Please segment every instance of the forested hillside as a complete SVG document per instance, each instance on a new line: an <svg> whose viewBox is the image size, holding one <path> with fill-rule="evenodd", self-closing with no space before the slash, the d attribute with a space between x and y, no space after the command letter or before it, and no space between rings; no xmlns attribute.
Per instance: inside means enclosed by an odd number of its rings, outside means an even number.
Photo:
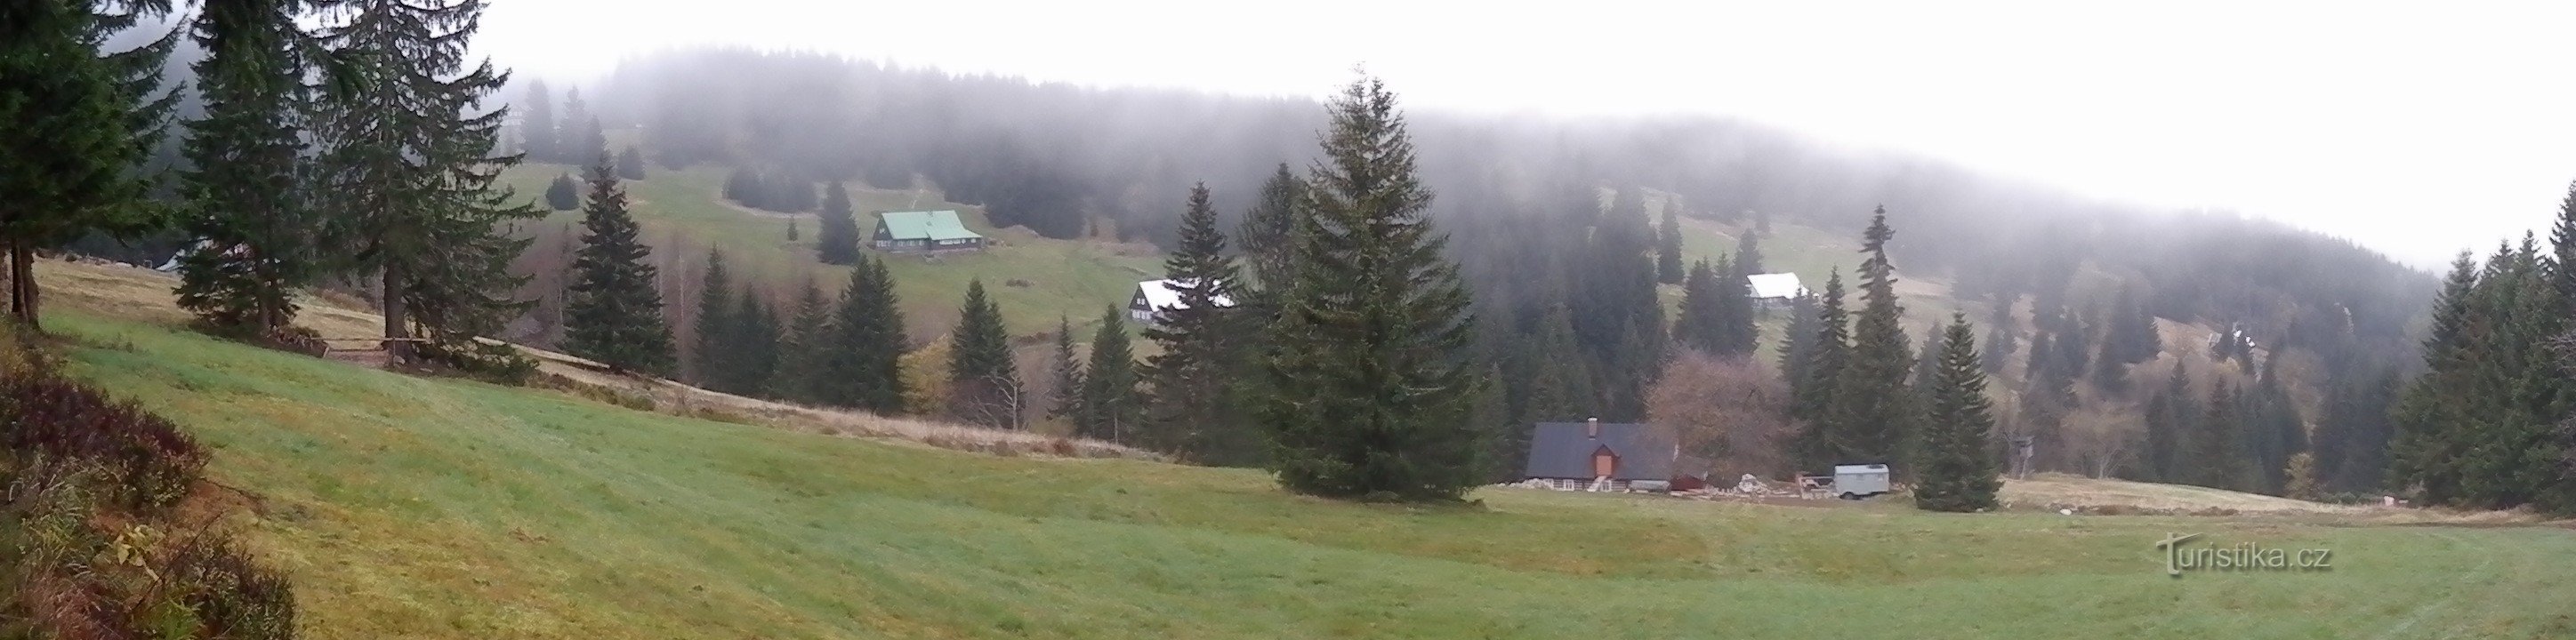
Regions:
<svg viewBox="0 0 2576 640"><path fill-rule="evenodd" d="M1761 272L1795 260L1815 290L1834 267L1857 288L1861 223L1883 205L1895 234L1885 244L1914 344L1952 309L1970 313L2009 405L2007 429L2041 439L2040 467L2153 477L2143 426L2157 389L2181 365L2195 395L2217 384L2278 389L2275 414L2251 408L2263 394L2247 394L2243 413L2314 431L2327 415L2381 415L2385 394L2363 393L2414 363L2414 344L2436 280L2345 241L2227 213L2150 211L1982 175L1934 160L1844 150L1754 123L1705 116L1589 121L1419 112L1410 119L1432 205L1474 289L1482 350L1501 391L1489 411L1501 425L1596 415L1614 421L1643 417L1668 344L1690 339L1680 299L1690 264L1660 257L1670 228L1693 259L1717 253L1733 271ZM983 206L996 226L1022 225L1051 238L1122 238L1172 246L1189 185L1205 182L1224 231L1237 231L1270 185L1313 161L1313 134L1325 125L1319 103L1142 89L1101 89L899 67L818 55L701 49L636 59L582 93L606 128L643 130L647 157L664 166L722 165L782 181L854 180L885 188L932 183L955 201ZM2280 491L2286 452L2247 444L2247 466L2271 469L2244 488ZM1759 316L1763 361L1777 360L1792 313ZM2060 432L2083 420L2116 422L2090 441ZM1780 241L1774 228L1841 241L1839 247ZM2136 328L2161 326L2174 338L2139 346ZM1744 235L1779 250L1742 261ZM1494 459L1517 460L1512 430L1504 429Z"/></svg>

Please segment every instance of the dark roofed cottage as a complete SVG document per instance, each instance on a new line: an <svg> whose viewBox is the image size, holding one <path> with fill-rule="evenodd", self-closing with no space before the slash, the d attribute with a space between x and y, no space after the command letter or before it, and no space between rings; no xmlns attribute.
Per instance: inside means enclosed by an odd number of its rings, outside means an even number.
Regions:
<svg viewBox="0 0 2576 640"><path fill-rule="evenodd" d="M1538 423L1533 429L1525 477L1545 482L1553 488L1575 490L1588 488L1623 492L1639 481L1667 482L1674 479L1679 450L1669 434L1637 423L1602 423L1596 419L1573 423Z"/></svg>

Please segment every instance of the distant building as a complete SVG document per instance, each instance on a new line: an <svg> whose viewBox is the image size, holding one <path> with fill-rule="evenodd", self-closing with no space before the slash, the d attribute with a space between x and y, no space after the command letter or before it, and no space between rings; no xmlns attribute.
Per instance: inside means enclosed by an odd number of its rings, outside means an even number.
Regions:
<svg viewBox="0 0 2576 640"><path fill-rule="evenodd" d="M1164 279L1139 282L1131 296L1130 319L1143 324L1152 325L1157 324L1155 318L1163 309L1186 308L1181 304L1179 291L1173 287L1181 285L1182 281ZM1220 294L1214 298L1218 307L1232 307L1235 303L1227 296Z"/></svg>
<svg viewBox="0 0 2576 640"><path fill-rule="evenodd" d="M1638 423L1604 423L1593 419L1576 423L1540 423L1533 426L1525 477L1564 490L1625 491L1636 485L1672 487L1674 481L1689 474L1675 473L1683 457L1670 434Z"/></svg>
<svg viewBox="0 0 2576 640"><path fill-rule="evenodd" d="M1808 292L1795 273L1769 273L1747 275L1748 295L1758 303L1767 306L1787 306L1794 298L1806 296Z"/></svg>
<svg viewBox="0 0 2576 640"><path fill-rule="evenodd" d="M885 212L878 214L879 221L875 231L873 246L881 251L900 252L943 252L980 250L986 246L986 238L967 229L955 211L950 210L935 211Z"/></svg>

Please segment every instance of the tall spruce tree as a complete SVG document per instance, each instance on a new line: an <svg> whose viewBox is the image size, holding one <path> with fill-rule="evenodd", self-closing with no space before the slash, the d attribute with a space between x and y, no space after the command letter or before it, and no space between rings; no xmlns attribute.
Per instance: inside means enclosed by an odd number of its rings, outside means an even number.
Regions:
<svg viewBox="0 0 2576 640"><path fill-rule="evenodd" d="M0 220L0 239L8 253L9 295L13 317L24 327L40 329L38 285L33 270L34 251L94 230L130 237L161 225L159 210L144 201L149 179L134 171L162 139L177 93L159 91L160 69L182 33L178 28L148 43L119 52L105 53L109 39L169 10L168 2L138 4L121 13L107 13L105 4L64 0L33 0L14 4L0 24L0 123L0 200L11 208Z"/></svg>
<svg viewBox="0 0 2576 640"><path fill-rule="evenodd" d="M1785 383L1794 389L1809 377L1813 359L1814 347L1820 329L1817 298L1813 293L1801 293L1790 300L1789 318L1784 327L1783 338L1779 350L1779 367Z"/></svg>
<svg viewBox="0 0 2576 640"><path fill-rule="evenodd" d="M1620 191L1611 210L1602 213L1576 270L1574 322L1577 337L1590 353L1603 401L1599 416L1606 420L1633 420L1643 417L1643 391L1659 371L1666 339L1662 303L1656 290L1655 269L1651 256L1653 237L1638 188ZM1598 201L1581 199L1572 205L1579 209Z"/></svg>
<svg viewBox="0 0 2576 640"><path fill-rule="evenodd" d="M1920 411L1907 383L1916 356L1901 325L1903 310L1894 290L1896 279L1885 244L1894 237L1883 207L1876 210L1865 233L1862 252L1867 255L1861 266L1863 306L1853 321L1851 351L1836 393L1838 402L1848 406L1848 415L1838 426L1849 456L1858 461L1911 462L1904 460L1909 431ZM1906 464L1899 467L1899 474L1907 474Z"/></svg>
<svg viewBox="0 0 2576 640"><path fill-rule="evenodd" d="M722 386L732 389L731 393L750 396L765 392L769 381L776 373L780 358L779 344L781 327L777 316L746 281L742 295L735 297L737 302L726 338L726 347L731 354L729 370L723 372L725 379Z"/></svg>
<svg viewBox="0 0 2576 640"><path fill-rule="evenodd" d="M722 249L711 247L702 273L690 352L689 379L704 388L731 393L736 391L728 388L738 355L728 349L736 319L731 280Z"/></svg>
<svg viewBox="0 0 2576 640"><path fill-rule="evenodd" d="M1819 298L1814 324L1816 330L1808 345L1803 377L1791 382L1791 415L1801 423L1794 440L1793 450L1803 469L1822 470L1833 464L1853 462L1856 448L1842 429L1849 413L1840 386L1850 359L1851 346L1849 316L1843 305L1844 292L1838 268L1829 272L1826 288Z"/></svg>
<svg viewBox="0 0 2576 640"><path fill-rule="evenodd" d="M1081 405L1083 378L1082 362L1077 359L1069 318L1060 315L1054 354L1050 363L1053 380L1053 397L1047 415L1049 419L1073 420L1081 414Z"/></svg>
<svg viewBox="0 0 2576 640"><path fill-rule="evenodd" d="M818 397L824 404L858 408L886 415L897 415L904 411L905 384L901 374L901 359L905 351L902 318L891 275L882 262L862 257L853 272L847 287L840 296L828 333L824 372L818 384Z"/></svg>
<svg viewBox="0 0 2576 640"><path fill-rule="evenodd" d="M589 154L606 147L605 139L597 118L588 108L578 87L567 89L563 115L558 124L556 155L548 162L571 163L586 161Z"/></svg>
<svg viewBox="0 0 2576 640"><path fill-rule="evenodd" d="M953 336L948 365L951 389L951 411L959 418L994 428L1019 429L1025 401L1020 394L1022 389L1000 308L987 294L979 279L972 279L961 307L959 324Z"/></svg>
<svg viewBox="0 0 2576 640"><path fill-rule="evenodd" d="M1996 507L1996 492L2000 488L1999 463L1990 442L1994 424L1990 401L1985 392L1986 377L1973 342L1973 330L1964 314L1955 313L1942 334L1940 356L1928 391L1928 410L1921 428L1915 498L1918 509L1958 512L1991 510Z"/></svg>
<svg viewBox="0 0 2576 640"><path fill-rule="evenodd" d="M785 324L780 345L777 371L768 385L769 395L796 402L819 403L817 394L818 382L825 374L826 354L834 347L827 342L830 336L829 324L833 305L810 279L804 287L792 316Z"/></svg>
<svg viewBox="0 0 2576 640"><path fill-rule="evenodd" d="M1759 247L1759 239L1761 232L1757 230L1747 230L1738 237L1738 242L1734 256L1735 265L1740 272L1750 275L1766 273L1764 257Z"/></svg>
<svg viewBox="0 0 2576 640"><path fill-rule="evenodd" d="M2144 415L2146 480L2165 482L2180 482L2187 479L2185 474L2190 436L2194 434L2199 408L2192 400L2187 367L2177 361L2164 385L2149 401Z"/></svg>
<svg viewBox="0 0 2576 640"><path fill-rule="evenodd" d="M1731 257L1721 257L1719 264L1714 267L1716 299L1720 322L1716 352L1725 355L1750 355L1755 350L1760 337L1756 321L1756 315L1745 263L1731 261Z"/></svg>
<svg viewBox="0 0 2576 640"><path fill-rule="evenodd" d="M1705 259L1692 264L1684 283L1682 300L1672 333L1673 340L1678 345L1710 353L1718 353L1725 340L1726 311L1720 298L1717 271Z"/></svg>
<svg viewBox="0 0 2576 640"><path fill-rule="evenodd" d="M1573 333L1570 311L1561 303L1548 308L1539 319L1528 348L1516 351L1525 387L1518 396L1521 402L1520 420L1515 423L1581 420L1598 414L1599 399L1591 384L1592 378Z"/></svg>
<svg viewBox="0 0 2576 640"><path fill-rule="evenodd" d="M181 261L178 304L214 326L268 336L288 327L297 311L292 293L319 275L314 212L302 196L303 142L295 114L308 96L303 80L305 35L296 22L303 10L295 0L212 0L204 4L193 25L193 39L207 55L193 66L206 116L192 123L182 151L191 168L182 173L182 192L187 200L187 229L201 244Z"/></svg>
<svg viewBox="0 0 2576 640"><path fill-rule="evenodd" d="M1271 463L1283 486L1295 492L1338 498L1425 500L1455 500L1479 480L1477 439L1483 430L1469 423L1470 404L1483 381L1466 355L1473 327L1468 294L1456 265L1442 254L1446 237L1435 232L1426 214L1432 195L1420 182L1409 135L1392 93L1377 79L1356 80L1331 105L1331 125L1321 142L1324 158L1312 170L1306 204L1311 217L1297 238L1293 260L1297 271L1282 298L1269 355L1270 384L1259 414L1277 442ZM1356 389L1402 390L1396 393L1352 393ZM1662 330L1660 315L1649 318L1658 336Z"/></svg>
<svg viewBox="0 0 2576 640"><path fill-rule="evenodd" d="M1157 311L1156 321L1145 328L1144 337L1157 343L1161 352L1148 358L1142 372L1151 392L1145 427L1149 446L1200 462L1229 465L1258 463L1261 440L1241 409L1240 387L1231 373L1242 369L1244 318L1230 305L1241 289L1239 269L1228 252L1204 183L1193 187L1186 200L1177 247L1165 263L1166 276L1177 299L1173 306Z"/></svg>
<svg viewBox="0 0 2576 640"><path fill-rule="evenodd" d="M552 94L543 80L531 80L523 99L515 105L522 113L523 145L522 154L530 161L545 163L559 162L561 155L558 150L561 145L558 120L553 108ZM560 206L558 210L570 210L572 206Z"/></svg>
<svg viewBox="0 0 2576 640"><path fill-rule="evenodd" d="M829 183L818 220L817 250L819 260L829 264L853 264L859 258L859 228L852 216L852 205L844 183L836 180Z"/></svg>
<svg viewBox="0 0 2576 640"><path fill-rule="evenodd" d="M1252 280L1263 290L1282 289L1290 278L1290 264L1294 254L1293 237L1299 204L1304 196L1306 185L1291 172L1287 164L1281 163L1263 185L1252 207L1247 213L1238 230L1239 244Z"/></svg>
<svg viewBox="0 0 2576 640"><path fill-rule="evenodd" d="M1085 437L1133 445L1138 445L1144 404L1138 385L1141 381L1133 358L1125 319L1116 305L1106 307L1092 341L1090 359L1083 372L1081 396L1077 406L1076 434Z"/></svg>
<svg viewBox="0 0 2576 640"><path fill-rule="evenodd" d="M2226 381L2213 386L2207 403L2203 405L2205 413L2196 424L2198 431L2191 437L2192 455L2186 463L2184 476L2190 484L2218 489L2245 490L2250 482L2250 457L2247 451L2241 418L2242 398Z"/></svg>
<svg viewBox="0 0 2576 640"><path fill-rule="evenodd" d="M497 181L504 170L519 163L519 156L491 157L508 110L479 107L508 77L485 60L469 67L467 55L484 4L475 0L347 0L334 3L318 34L330 61L324 68L325 95L314 117L322 187L355 269L378 274L387 353L399 361L415 355L410 338L421 335L420 355L472 368L521 368L525 362L511 347L472 340L493 333L530 304L508 298L526 279L509 273L509 264L530 242L514 234L516 223L542 215Z"/></svg>
<svg viewBox="0 0 2576 640"><path fill-rule="evenodd" d="M607 158L603 152L589 173L590 193L584 211L582 245L574 255L573 278L566 306L566 352L604 364L617 372L667 373L673 361L673 339L665 320L656 267L646 262L651 250L638 237L640 229L630 214L627 195Z"/></svg>
<svg viewBox="0 0 2576 640"><path fill-rule="evenodd" d="M1656 269L1658 282L1666 284L1680 284L1685 276L1681 251L1682 245L1678 203L1668 198L1662 211L1658 237Z"/></svg>

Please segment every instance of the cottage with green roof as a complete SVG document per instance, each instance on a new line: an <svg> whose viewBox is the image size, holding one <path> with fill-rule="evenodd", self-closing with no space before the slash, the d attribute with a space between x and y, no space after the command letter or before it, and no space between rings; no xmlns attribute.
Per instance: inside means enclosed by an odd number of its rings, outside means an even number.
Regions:
<svg viewBox="0 0 2576 640"><path fill-rule="evenodd" d="M874 246L879 250L895 252L938 252L979 250L985 247L986 239L966 228L955 210L934 211L881 212L874 236Z"/></svg>

